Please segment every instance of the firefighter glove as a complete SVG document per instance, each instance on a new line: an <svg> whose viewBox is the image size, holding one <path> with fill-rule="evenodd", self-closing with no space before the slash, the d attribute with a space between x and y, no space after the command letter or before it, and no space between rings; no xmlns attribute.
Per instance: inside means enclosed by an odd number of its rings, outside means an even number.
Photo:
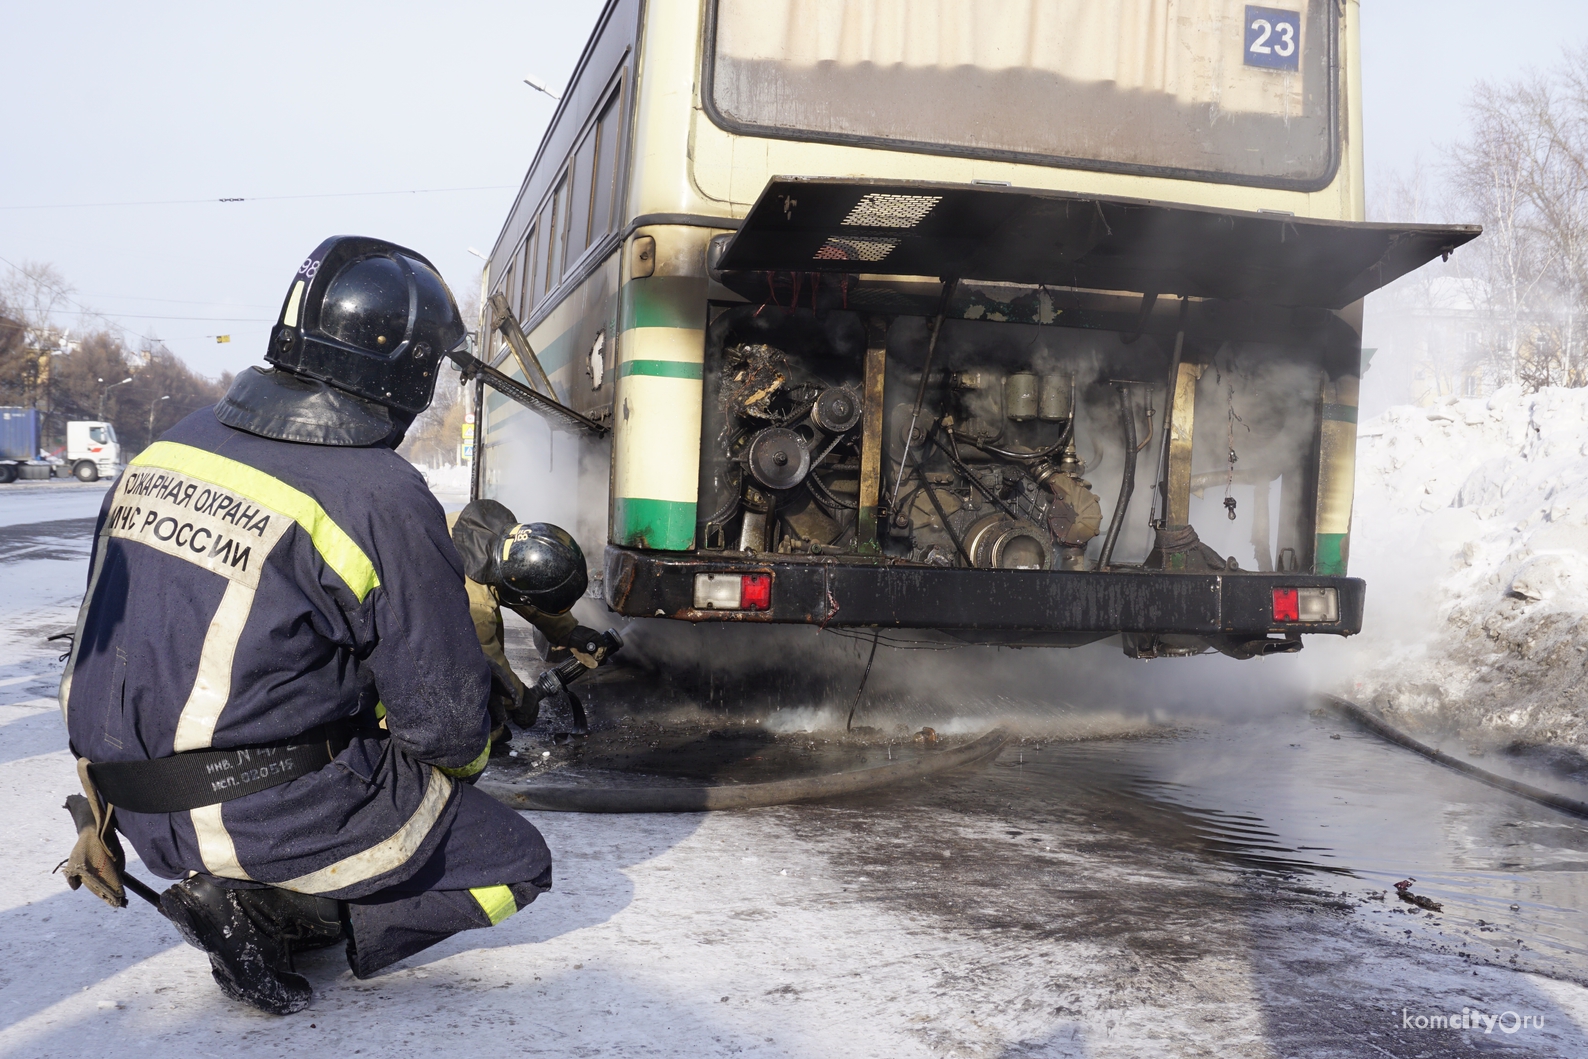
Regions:
<svg viewBox="0 0 1588 1059"><path fill-rule="evenodd" d="M88 761L79 758L78 771L86 795L69 795L64 806L71 814L79 835L69 857L56 868L63 871L69 887L74 890L85 885L92 893L117 909L127 904L121 873L125 866L125 856L112 825L112 809L104 806L88 773Z"/></svg>

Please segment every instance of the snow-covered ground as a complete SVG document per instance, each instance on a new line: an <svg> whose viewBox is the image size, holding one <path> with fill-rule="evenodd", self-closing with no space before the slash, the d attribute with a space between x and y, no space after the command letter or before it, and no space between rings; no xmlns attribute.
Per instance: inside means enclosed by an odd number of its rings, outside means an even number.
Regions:
<svg viewBox="0 0 1588 1059"><path fill-rule="evenodd" d="M1575 823L1286 705L1254 725L1211 722L1203 730L1010 747L995 766L867 800L700 816L526 815L545 831L557 858L555 890L498 927L466 933L365 982L352 979L334 947L299 964L315 985L316 1001L303 1014L281 1020L239 1008L218 994L202 957L134 898L133 907L114 911L83 892L70 893L54 870L73 840L67 814L59 806L77 786L53 690L61 667L45 636L70 626L83 587L93 497L61 497L52 530L37 527L52 511L31 500L8 523L0 492L0 1056L1588 1056L1586 880ZM1379 585L1415 557L1451 556L1439 588L1472 567L1455 564L1451 547L1422 543L1450 498L1386 501L1383 538L1370 510L1379 440L1365 441L1356 562L1385 604L1401 598ZM1387 889L1404 872L1446 907L1436 916L1398 903ZM1416 647L1379 638L1339 646L1401 651L1435 674L1438 637ZM1419 452L1442 446L1440 421L1411 421ZM1379 571L1363 554L1392 542L1405 553ZM1421 535L1399 542L1387 528L1412 525Z"/></svg>
<svg viewBox="0 0 1588 1059"><path fill-rule="evenodd" d="M1455 734L1476 747L1520 741L1588 749L1588 712L1583 709L1583 681L1588 672L1588 442L1588 389L1549 389L1530 395L1511 387L1487 399L1446 399L1432 408L1396 407L1360 426L1351 570L1369 581L1365 634L1351 644L1346 664L1330 663L1336 674L1350 673L1339 690L1412 727Z"/></svg>

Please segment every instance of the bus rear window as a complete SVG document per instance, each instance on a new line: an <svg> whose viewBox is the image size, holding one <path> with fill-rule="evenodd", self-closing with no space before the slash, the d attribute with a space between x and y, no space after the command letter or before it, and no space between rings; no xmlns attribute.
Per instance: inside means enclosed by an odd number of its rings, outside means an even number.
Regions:
<svg viewBox="0 0 1588 1059"><path fill-rule="evenodd" d="M715 46L707 61L707 99L718 123L743 133L1282 187L1320 187L1332 180L1337 163L1337 18L1334 0L1273 0L1275 7L1220 0L716 0L712 13Z"/></svg>

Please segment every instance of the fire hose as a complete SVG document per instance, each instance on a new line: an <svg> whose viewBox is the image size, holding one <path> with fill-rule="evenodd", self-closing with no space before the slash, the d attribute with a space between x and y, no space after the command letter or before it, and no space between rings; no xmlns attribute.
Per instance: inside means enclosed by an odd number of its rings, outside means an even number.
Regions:
<svg viewBox="0 0 1588 1059"><path fill-rule="evenodd" d="M1383 739L1486 784L1576 817L1588 818L1588 803L1552 792L1490 772L1421 742L1387 723L1368 710L1347 700L1328 695L1320 695L1323 704Z"/></svg>
<svg viewBox="0 0 1588 1059"><path fill-rule="evenodd" d="M958 748L923 754L917 759L843 772L748 784L609 787L539 784L512 784L483 777L476 786L513 809L554 812L614 813L699 812L757 808L867 792L973 765L994 757L1011 737L1006 730L996 729Z"/></svg>

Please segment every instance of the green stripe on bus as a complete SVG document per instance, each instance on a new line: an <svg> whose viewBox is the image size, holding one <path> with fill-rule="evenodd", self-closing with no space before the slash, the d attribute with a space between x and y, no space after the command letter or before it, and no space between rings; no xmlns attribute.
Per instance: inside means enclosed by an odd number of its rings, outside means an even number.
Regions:
<svg viewBox="0 0 1588 1059"><path fill-rule="evenodd" d="M1346 555L1348 544L1348 534L1340 533L1320 533L1315 536L1315 558L1314 572L1320 575L1331 576L1345 576L1347 572Z"/></svg>
<svg viewBox="0 0 1588 1059"><path fill-rule="evenodd" d="M614 501L614 525L620 545L648 549L681 551L693 549L696 526L696 503L690 502L618 497Z"/></svg>
<svg viewBox="0 0 1588 1059"><path fill-rule="evenodd" d="M573 359L576 324L551 341L543 348L536 349L537 358L548 375L554 375Z"/></svg>
<svg viewBox="0 0 1588 1059"><path fill-rule="evenodd" d="M619 376L641 375L698 380L702 378L702 363L641 359L625 362L619 366Z"/></svg>
<svg viewBox="0 0 1588 1059"><path fill-rule="evenodd" d="M655 276L632 280L622 288L619 331L648 327L703 329L706 325L706 310L707 280L701 277L669 276Z"/></svg>
<svg viewBox="0 0 1588 1059"><path fill-rule="evenodd" d="M1324 420L1353 423L1358 423L1358 408L1355 406L1325 403L1322 407L1321 414Z"/></svg>

